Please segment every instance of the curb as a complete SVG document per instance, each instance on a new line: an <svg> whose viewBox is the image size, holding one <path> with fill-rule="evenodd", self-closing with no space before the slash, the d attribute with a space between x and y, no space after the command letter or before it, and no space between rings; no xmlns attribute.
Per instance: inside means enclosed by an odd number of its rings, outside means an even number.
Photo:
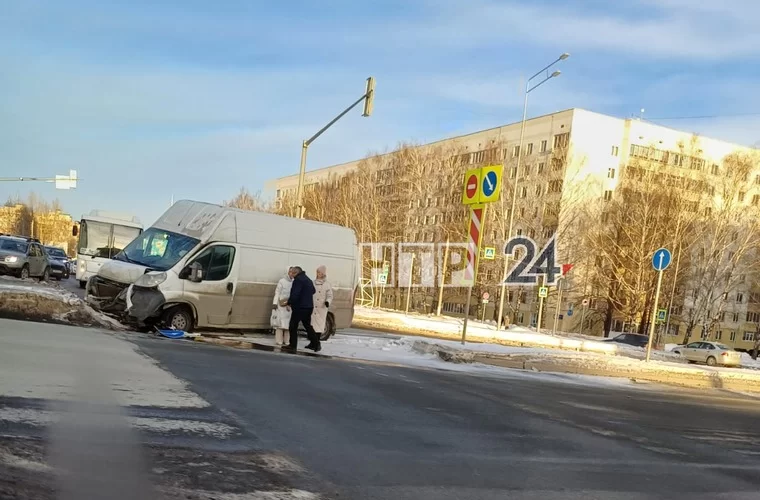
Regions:
<svg viewBox="0 0 760 500"><path fill-rule="evenodd" d="M617 378L625 378L638 381L643 381L675 386L702 389L722 389L734 391L760 393L760 375L756 376L743 373L738 377L732 372L715 371L684 367L681 372L658 370L657 365L627 366L616 366L608 364L602 360L593 366L582 360L561 357L542 359L536 359L528 355L511 355L483 354L470 351L461 351L423 341L415 341L412 345L413 350L422 354L434 354L443 361L455 363L479 363L507 368L539 372L560 373Z"/></svg>

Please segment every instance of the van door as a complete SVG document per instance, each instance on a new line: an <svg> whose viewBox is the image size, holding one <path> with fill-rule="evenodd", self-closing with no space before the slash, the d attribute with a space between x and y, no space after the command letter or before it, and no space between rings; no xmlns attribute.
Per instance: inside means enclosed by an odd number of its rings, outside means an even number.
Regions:
<svg viewBox="0 0 760 500"><path fill-rule="evenodd" d="M236 283L237 270L236 248L231 245L212 245L205 249L189 262L188 266L196 262L201 265L202 273L202 280L197 283L185 278L183 289L185 297L196 309L199 327L218 327L228 325Z"/></svg>

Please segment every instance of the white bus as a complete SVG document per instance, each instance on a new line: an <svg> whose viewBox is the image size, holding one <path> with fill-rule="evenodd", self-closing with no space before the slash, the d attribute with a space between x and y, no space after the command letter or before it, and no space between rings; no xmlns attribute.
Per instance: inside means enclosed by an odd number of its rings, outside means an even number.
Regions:
<svg viewBox="0 0 760 500"><path fill-rule="evenodd" d="M78 231L74 228L73 236L79 236L77 251L76 278L79 282L81 288L85 288L88 279L97 273L101 266L116 255L128 244L142 233L143 227L139 219L135 216L99 210L92 210L89 215L82 215Z"/></svg>

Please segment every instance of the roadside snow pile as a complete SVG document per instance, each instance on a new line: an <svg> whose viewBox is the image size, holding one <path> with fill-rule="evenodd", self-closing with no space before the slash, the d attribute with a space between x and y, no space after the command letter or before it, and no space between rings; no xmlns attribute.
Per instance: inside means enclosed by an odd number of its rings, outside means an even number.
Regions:
<svg viewBox="0 0 760 500"><path fill-rule="evenodd" d="M1 276L0 281L0 317L16 319L47 322L85 326L94 326L110 329L123 329L123 326L114 320L96 311L75 295L52 284Z"/></svg>
<svg viewBox="0 0 760 500"><path fill-rule="evenodd" d="M553 335L518 326L512 326L504 330L497 330L495 325L476 321L468 321L467 339L472 341L487 342L524 347L537 347L599 353L610 355L620 354L631 355L628 349L621 352L620 344L601 341L597 338L578 335ZM354 316L354 326L379 329L390 329L404 333L417 335L442 337L455 339L461 337L462 319L445 316L406 315L398 312L357 307Z"/></svg>

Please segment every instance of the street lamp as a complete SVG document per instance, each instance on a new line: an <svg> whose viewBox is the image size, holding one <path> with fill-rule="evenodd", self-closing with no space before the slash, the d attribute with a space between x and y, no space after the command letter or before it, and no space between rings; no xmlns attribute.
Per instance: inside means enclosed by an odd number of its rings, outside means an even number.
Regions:
<svg viewBox="0 0 760 500"><path fill-rule="evenodd" d="M366 82L365 94L347 108L310 138L302 142L299 177L297 190L296 211L297 209L296 218L303 218L305 208L303 205L303 197L307 152L309 145L317 139L324 132L356 106L363 101L364 105L362 116L369 117L373 110L375 83L374 77L369 77Z"/></svg>
<svg viewBox="0 0 760 500"><path fill-rule="evenodd" d="M511 239L513 231L516 206L518 179L519 171L523 154L523 146L525 126L527 114L528 94L550 79L560 76L561 72L556 70L550 74L549 69L559 62L566 59L571 55L568 53L564 53L550 64L536 73L527 80L524 96L524 103L519 142L514 182L511 205L510 218L507 240ZM505 255L499 307L497 321L497 330L501 329L501 320L503 316L505 293L507 275L509 268L509 256ZM531 82L543 73L544 79L531 86Z"/></svg>

